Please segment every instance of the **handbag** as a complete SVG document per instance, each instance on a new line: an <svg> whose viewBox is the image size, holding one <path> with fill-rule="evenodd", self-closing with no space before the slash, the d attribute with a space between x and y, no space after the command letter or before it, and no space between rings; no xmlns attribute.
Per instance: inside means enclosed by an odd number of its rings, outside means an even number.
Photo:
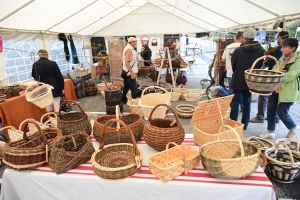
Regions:
<svg viewBox="0 0 300 200"><path fill-rule="evenodd" d="M151 44L153 46L157 46L157 39L152 39Z"/></svg>
<svg viewBox="0 0 300 200"><path fill-rule="evenodd" d="M127 76L127 74L129 71L126 72L126 71L122 69L121 74L121 76L124 80ZM131 67L132 69L133 67L135 63L135 61Z"/></svg>

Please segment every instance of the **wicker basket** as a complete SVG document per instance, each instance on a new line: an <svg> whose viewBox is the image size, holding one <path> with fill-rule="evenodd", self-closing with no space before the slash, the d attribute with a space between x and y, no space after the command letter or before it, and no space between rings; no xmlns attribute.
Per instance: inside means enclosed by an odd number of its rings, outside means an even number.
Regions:
<svg viewBox="0 0 300 200"><path fill-rule="evenodd" d="M25 91L25 96L27 101L32 103L41 108L45 108L48 106L53 104L54 102L54 100L52 94L52 89L53 87L47 84L41 83L40 84L42 85L38 86L35 84L33 84L27 87ZM32 89L32 87L36 87L33 90L29 91L27 90Z"/></svg>
<svg viewBox="0 0 300 200"><path fill-rule="evenodd" d="M228 125L234 128L240 136L240 138L243 138L243 129L244 125L241 123L233 120L227 119L223 119L226 114L226 112L233 97L233 95L217 98L207 101L200 102L197 107L191 120L191 125L194 126L194 143L200 146L206 143L211 142L216 140L218 136L218 131L220 127L224 124ZM235 134L231 130L226 128L226 131L221 133L221 139L236 139Z"/></svg>
<svg viewBox="0 0 300 200"><path fill-rule="evenodd" d="M261 153L260 156L260 160L259 164L260 166L263 170L264 171L265 171L265 167L269 164L268 163L267 159L264 153Z"/></svg>
<svg viewBox="0 0 300 200"><path fill-rule="evenodd" d="M95 139L99 142L101 141L101 134L103 131L105 124L108 120L117 118L118 119L122 120L128 127L132 132L134 136L136 141L139 141L143 135L144 124L141 115L137 114L135 114L121 115L120 111L117 106L116 111L117 115L108 115L102 116L96 119L94 123L93 130L93 134ZM111 123L106 129L106 132L104 140L104 144L125 143L131 143L131 138L127 131L125 127L118 128L119 124L115 123Z"/></svg>
<svg viewBox="0 0 300 200"><path fill-rule="evenodd" d="M268 162L268 166L270 175L274 180L285 183L289 183L293 182L293 179L299 174L300 170L300 155L298 152L292 151L289 148L284 142L281 142L277 143L275 148L270 148L265 151L265 154L267 158ZM285 148L280 148L281 144L285 146Z"/></svg>
<svg viewBox="0 0 300 200"><path fill-rule="evenodd" d="M60 109L58 114L57 123L57 127L61 129L63 135L68 135L76 133L78 131L84 131L89 135L91 134L92 130L91 125L88 119L87 115L82 108L77 102L69 100L66 100L61 104ZM61 114L61 109L64 103L71 103L77 105L77 106L80 110L81 111L70 112Z"/></svg>
<svg viewBox="0 0 300 200"><path fill-rule="evenodd" d="M168 82L168 84L170 87L171 88L169 93L171 96L171 101L178 101L181 95L181 93L179 92L174 92L172 87Z"/></svg>
<svg viewBox="0 0 300 200"><path fill-rule="evenodd" d="M7 129L8 135L8 142L13 142L19 140L23 138L23 132L16 129L15 127L11 126L8 126L1 128L0 131L3 131ZM27 134L28 136L28 133Z"/></svg>
<svg viewBox="0 0 300 200"><path fill-rule="evenodd" d="M180 92L181 94L181 96L179 97L184 98L184 94L188 92L188 88L183 88L185 87L181 84L177 87L179 88L173 88L173 92Z"/></svg>
<svg viewBox="0 0 300 200"><path fill-rule="evenodd" d="M279 67L277 59L274 57L269 55L265 55L255 60L250 69L245 71L245 79L251 93L267 96L271 95L278 86L279 86L282 79L284 75L283 73L279 71ZM256 64L259 60L260 60L265 58L269 58L273 59L276 63L276 71L260 69L253 69Z"/></svg>
<svg viewBox="0 0 300 200"><path fill-rule="evenodd" d="M182 61L180 63L180 67L182 68L186 68L188 65L186 62Z"/></svg>
<svg viewBox="0 0 300 200"><path fill-rule="evenodd" d="M106 113L111 115L115 115L116 106L119 105L122 113L123 111L122 93L122 89L121 86L116 86L112 85L114 86L108 86L105 90L104 88L105 94L105 99L106 109Z"/></svg>
<svg viewBox="0 0 300 200"><path fill-rule="evenodd" d="M134 114L138 114L142 116L143 116L143 113L141 108L138 103L140 99L141 98L135 99L129 98L127 104L131 113Z"/></svg>
<svg viewBox="0 0 300 200"><path fill-rule="evenodd" d="M2 89L0 89L0 94L2 94L6 95L6 99L8 99L12 97L12 94L10 90Z"/></svg>
<svg viewBox="0 0 300 200"><path fill-rule="evenodd" d="M50 126L56 128L57 126L57 117L56 113L52 112L49 112L45 114L41 117L40 122L42 124L46 124L44 125ZM47 118L49 119L44 119Z"/></svg>
<svg viewBox="0 0 300 200"><path fill-rule="evenodd" d="M124 122L116 119L111 119L105 123L102 134L101 138L101 142L98 151L94 152L91 158L92 163L94 168L94 172L100 177L107 179L122 179L130 176L134 174L141 168L141 164L143 159L143 153L141 149L137 147L136 142L132 133L130 129L126 126ZM109 124L114 122L119 123L124 127L125 127L131 138L132 144L124 143L111 144L104 147L104 137L107 128Z"/></svg>
<svg viewBox="0 0 300 200"><path fill-rule="evenodd" d="M300 153L300 147L299 138L298 134L293 131L288 134L288 138L282 138L277 140L276 143L283 142L288 146L290 150L295 151ZM292 140L293 135L294 136L296 137L296 140ZM281 145L280 147L282 147Z"/></svg>
<svg viewBox="0 0 300 200"><path fill-rule="evenodd" d="M165 104L160 104L156 106L155 106L151 112L149 118L149 120L144 129L144 138L147 144L155 149L155 150L160 151L165 150L165 146L170 142L174 142L180 145L183 141L185 136L185 132L183 127L179 121L177 114L174 111L171 107ZM167 118L166 119L160 118L154 118L152 115L156 109L160 107L161 106L166 107L172 111L175 117L175 120Z"/></svg>
<svg viewBox="0 0 300 200"><path fill-rule="evenodd" d="M143 76L148 77L150 72L150 66L140 66L142 67L138 67L138 71L140 76Z"/></svg>
<svg viewBox="0 0 300 200"><path fill-rule="evenodd" d="M218 137L217 141L211 142L204 145L200 147L200 152L201 162L205 169L213 176L217 178L226 179L237 179L245 177L256 171L259 164L261 151L247 140L242 141L235 129L227 125L223 125L230 130L235 134L236 138L235 140L220 140L221 133L223 129L221 126L218 132Z"/></svg>
<svg viewBox="0 0 300 200"><path fill-rule="evenodd" d="M98 90L100 90L101 92L104 91L104 89L106 89L107 88L107 86L111 86L112 85L112 83L107 83L105 84L104 82L97 84ZM106 85L107 85L107 86Z"/></svg>
<svg viewBox="0 0 300 200"><path fill-rule="evenodd" d="M53 146L62 136L61 130L56 128L49 128L42 130L34 120L29 119L23 124L25 125L23 130L26 130L29 122L35 125L38 130L37 132L30 136L27 136L25 131L24 132L23 139L5 145L4 158L3 162L12 168L17 170L21 170L32 169L44 165L48 160L49 154Z"/></svg>
<svg viewBox="0 0 300 200"><path fill-rule="evenodd" d="M76 134L65 136L57 142L54 145L52 149L49 162L50 168L54 170L57 174L60 174L66 172L66 171L86 162L89 161L92 155L95 151L91 140L89 136L85 133L81 132L77 132Z"/></svg>
<svg viewBox="0 0 300 200"><path fill-rule="evenodd" d="M200 92L201 91L197 92L191 92L189 91L183 95L186 101L197 101L202 98L204 93L202 91Z"/></svg>
<svg viewBox="0 0 300 200"><path fill-rule="evenodd" d="M6 98L6 95L4 94L0 94L0 103L3 102L5 102Z"/></svg>
<svg viewBox="0 0 300 200"><path fill-rule="evenodd" d="M2 165L2 161L1 161L4 156L4 148L6 144L6 142L2 141L0 141L0 167ZM1 135L0 137L2 138Z"/></svg>
<svg viewBox="0 0 300 200"><path fill-rule="evenodd" d="M193 115L196 108L195 106L187 104L182 104L177 106L176 107L176 112L178 116L178 117L186 119L192 118Z"/></svg>
<svg viewBox="0 0 300 200"><path fill-rule="evenodd" d="M178 145L172 142L170 143L176 146L170 149L169 148L169 142L166 146L166 150L153 155L149 157L149 169L151 173L163 182L167 182L178 176L180 176L182 173L187 174L189 170L199 166L200 162L199 156L199 152L189 146L185 145Z"/></svg>
<svg viewBox="0 0 300 200"><path fill-rule="evenodd" d="M273 143L265 139L253 136L252 136L247 139L247 140L257 147L257 148L261 150L262 153L264 153L266 149L271 148L275 147L274 146Z"/></svg>
<svg viewBox="0 0 300 200"><path fill-rule="evenodd" d="M148 120L148 116L149 117L152 110L156 105L161 104L169 104L170 102L171 97L165 89L160 87L154 86L149 86L143 90L142 97L139 101L139 103L138 103L142 110L143 114L145 120ZM155 110L157 111L154 113L153 114L153 118L164 118L166 114L167 108L168 107L161 107ZM145 95L144 96L144 92L149 88L158 88L164 91L166 93L164 94L156 93L152 93Z"/></svg>
<svg viewBox="0 0 300 200"><path fill-rule="evenodd" d="M85 90L86 95L89 96L93 96L97 95L98 90L96 89L98 88L89 87L88 86Z"/></svg>

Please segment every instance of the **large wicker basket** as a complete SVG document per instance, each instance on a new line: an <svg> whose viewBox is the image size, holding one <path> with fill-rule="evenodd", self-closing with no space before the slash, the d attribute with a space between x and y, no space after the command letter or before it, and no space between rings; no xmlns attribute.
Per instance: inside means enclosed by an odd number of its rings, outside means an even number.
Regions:
<svg viewBox="0 0 300 200"><path fill-rule="evenodd" d="M62 130L63 135L67 135L76 133L78 131L84 131L89 135L91 134L92 130L92 128L87 115L82 108L77 102L69 100L66 100L61 104L60 109L58 114L57 123L57 127ZM79 111L65 113L61 113L62 105L66 103L71 103L77 105L77 107L81 110Z"/></svg>
<svg viewBox="0 0 300 200"><path fill-rule="evenodd" d="M100 177L107 179L122 179L130 176L134 174L141 168L141 164L143 159L143 153L141 149L137 145L134 137L130 129L126 125L125 123L120 120L115 119L111 119L105 123L102 134L101 138L101 142L98 151L94 152L91 158L95 173ZM130 135L132 144L124 143L111 144L104 146L104 139L107 128L109 124L114 123L112 122L119 123L124 127L125 127L127 131Z"/></svg>
<svg viewBox="0 0 300 200"><path fill-rule="evenodd" d="M253 145L248 141L242 141L235 129L228 125L224 125L224 127L220 127L218 133L218 137L217 141L211 142L205 144L200 147L200 152L201 162L205 169L213 176L217 178L224 179L237 179L245 177L256 171L259 164L261 151L257 147ZM236 138L235 140L220 140L221 133L224 128L225 127L229 129L235 134Z"/></svg>
<svg viewBox="0 0 300 200"><path fill-rule="evenodd" d="M52 94L52 89L53 87L47 84L41 83L40 81L41 86L37 86L37 84L33 84L27 87L25 91L25 97L27 101L32 103L41 108L45 108L48 106L53 104L54 102L54 100ZM32 89L30 92L29 89ZM31 88L35 87L34 88L34 89Z"/></svg>
<svg viewBox="0 0 300 200"><path fill-rule="evenodd" d="M24 122L24 129L23 139L13 142L6 144L4 152L4 158L3 162L12 168L16 170L21 170L32 169L43 165L48 162L48 158L53 146L58 140L62 138L62 134L60 129L54 128L47 128L43 130L40 127L34 120L29 119ZM28 123L34 124L38 130L32 136L27 136L25 130L27 129Z"/></svg>
<svg viewBox="0 0 300 200"><path fill-rule="evenodd" d="M172 88L172 84L171 86L168 82L168 84L170 88L170 92L169 93L171 96L171 101L178 101L181 95L181 93L179 92L174 92L174 89Z"/></svg>
<svg viewBox="0 0 300 200"><path fill-rule="evenodd" d="M267 158L268 162L268 166L271 178L272 178L277 181L285 183L289 183L293 182L293 179L299 174L300 170L300 155L299 153L295 151L291 151L287 145L283 142L278 142L280 143L277 143L275 148L270 148L265 151L265 154ZM282 144L285 148L279 148Z"/></svg>
<svg viewBox="0 0 300 200"><path fill-rule="evenodd" d="M268 96L272 94L277 87L279 86L282 79L284 75L283 73L279 71L279 67L277 59L274 57L269 55L265 55L255 60L250 69L245 71L245 79L251 93ZM276 71L260 69L253 69L256 64L259 60L266 58L270 58L276 61Z"/></svg>
<svg viewBox="0 0 300 200"><path fill-rule="evenodd" d="M189 146L185 145L178 145L172 142L166 145L166 150L153 155L149 157L149 169L151 173L163 182L167 182L178 176L180 176L182 173L187 174L189 170L199 166L200 162L199 152ZM169 144L175 145L175 147L169 149Z"/></svg>
<svg viewBox="0 0 300 200"><path fill-rule="evenodd" d="M161 104L169 104L171 99L170 93L169 95L166 89L155 86L149 86L149 87L144 89L142 94L142 98L138 101L140 102L138 103L142 110L143 114L145 120L148 120L148 116L149 117L152 110L156 105ZM167 108L168 107L159 107L153 115L153 118L164 118L166 114ZM156 93L152 93L145 95L144 96L144 92L149 88L158 88L164 91L166 93L164 94Z"/></svg>
<svg viewBox="0 0 300 200"><path fill-rule="evenodd" d="M241 138L243 138L243 129L244 125L241 123L233 120L227 119L223 119L226 114L226 112L233 97L233 95L224 97L218 98L207 101L200 102L197 107L191 120L191 125L194 126L194 143L200 146L206 143L211 142L216 140L218 136L218 131L220 127L224 124L228 125L232 127L237 131ZM221 133L221 139L236 139L235 134L229 129L225 127L225 131Z"/></svg>
<svg viewBox="0 0 300 200"><path fill-rule="evenodd" d="M105 124L108 120L117 118L118 119L122 120L128 127L132 132L134 136L136 141L139 141L143 135L144 124L141 115L137 114L135 114L121 115L120 111L117 106L116 111L117 115L108 115L102 116L98 118L94 121L93 132L94 137L99 143L101 140L101 133L103 132ZM104 144L125 143L131 143L131 138L127 131L126 127L121 127L116 123L112 123L106 128L106 132L104 140Z"/></svg>
<svg viewBox="0 0 300 200"><path fill-rule="evenodd" d="M52 149L49 162L50 168L54 170L57 174L60 174L66 172L66 171L86 162L89 161L92 155L95 151L90 136L83 132L77 132L77 133L70 135L66 135L61 139L57 142L54 145Z"/></svg>
<svg viewBox="0 0 300 200"><path fill-rule="evenodd" d="M151 112L149 118L149 120L144 129L144 138L147 144L155 149L155 150L160 151L165 150L165 146L170 142L174 142L180 145L183 141L185 136L185 132L183 127L179 121L177 115L171 107L165 104L160 104L156 106L155 106ZM163 119L165 118L155 118L152 116L155 110L161 106L166 107L172 111L175 117L175 120L169 118Z"/></svg>

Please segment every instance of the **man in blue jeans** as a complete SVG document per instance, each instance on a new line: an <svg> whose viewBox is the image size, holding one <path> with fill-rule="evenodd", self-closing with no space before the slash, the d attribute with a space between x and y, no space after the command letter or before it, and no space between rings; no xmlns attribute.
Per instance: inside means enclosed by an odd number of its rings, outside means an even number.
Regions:
<svg viewBox="0 0 300 200"><path fill-rule="evenodd" d="M247 28L244 33L243 36L246 40L239 48L235 49L231 59L233 73L230 87L232 87L234 96L230 104L231 108L230 117L231 119L237 121L239 108L239 104L243 101L244 108L241 122L244 124L244 130L246 130L249 122L251 105L251 94L247 85L244 74L245 70L250 69L255 60L260 57L264 55L264 50L258 42L254 41L255 36L256 38L256 33L255 29L251 28ZM262 59L253 68L260 68L262 64Z"/></svg>

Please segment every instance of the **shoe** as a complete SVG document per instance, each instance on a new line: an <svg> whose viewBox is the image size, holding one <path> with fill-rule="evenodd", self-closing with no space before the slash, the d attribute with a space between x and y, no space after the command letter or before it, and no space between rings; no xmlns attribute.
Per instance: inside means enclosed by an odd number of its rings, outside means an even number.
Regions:
<svg viewBox="0 0 300 200"><path fill-rule="evenodd" d="M276 117L276 124L279 124L280 120L279 117ZM264 119L267 120L267 117Z"/></svg>
<svg viewBox="0 0 300 200"><path fill-rule="evenodd" d="M293 131L289 131L287 135L288 138L289 136L292 132L293 132L297 133L300 137L299 133L300 135L300 126L297 126L295 130Z"/></svg>
<svg viewBox="0 0 300 200"><path fill-rule="evenodd" d="M247 126L246 128L244 125L243 130L247 130Z"/></svg>
<svg viewBox="0 0 300 200"><path fill-rule="evenodd" d="M264 119L260 119L256 117L249 120L249 121L253 123L264 123Z"/></svg>
<svg viewBox="0 0 300 200"><path fill-rule="evenodd" d="M274 133L267 132L261 135L258 136L265 139L274 139L275 137L275 133Z"/></svg>

